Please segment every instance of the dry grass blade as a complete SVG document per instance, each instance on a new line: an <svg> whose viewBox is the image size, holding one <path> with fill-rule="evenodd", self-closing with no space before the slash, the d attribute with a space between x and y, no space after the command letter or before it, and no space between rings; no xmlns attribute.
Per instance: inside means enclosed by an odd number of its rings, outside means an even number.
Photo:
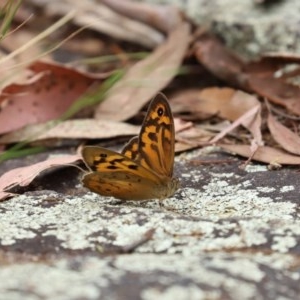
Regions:
<svg viewBox="0 0 300 300"><path fill-rule="evenodd" d="M74 17L75 13L74 11L70 11L70 12L55 23L51 26L39 34L34 38L31 39L26 43L14 51L7 55L0 57L0 69L2 74L0 82L0 88L2 88L13 82L17 82L20 77L24 72L25 68L29 66L33 61L37 59L37 57L32 57L32 59L18 64L16 64L15 59L19 55L24 52L29 50L30 48L38 43L60 28L68 22Z"/></svg>

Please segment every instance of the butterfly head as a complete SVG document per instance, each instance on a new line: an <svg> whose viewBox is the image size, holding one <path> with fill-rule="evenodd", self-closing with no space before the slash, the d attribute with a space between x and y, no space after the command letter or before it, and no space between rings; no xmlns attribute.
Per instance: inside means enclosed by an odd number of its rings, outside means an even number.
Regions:
<svg viewBox="0 0 300 300"><path fill-rule="evenodd" d="M162 194L160 198L161 200L165 199L174 195L176 191L180 188L180 182L178 178L172 178L167 184L167 188L163 190L166 192L162 193Z"/></svg>

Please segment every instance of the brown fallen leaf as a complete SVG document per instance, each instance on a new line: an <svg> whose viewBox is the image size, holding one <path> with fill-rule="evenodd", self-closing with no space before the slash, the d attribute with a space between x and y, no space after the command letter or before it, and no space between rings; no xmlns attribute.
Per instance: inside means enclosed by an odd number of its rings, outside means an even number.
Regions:
<svg viewBox="0 0 300 300"><path fill-rule="evenodd" d="M14 194L7 190L17 185L22 186L26 186L30 184L36 176L40 174L43 171L51 168L63 166L67 164L71 164L81 159L80 155L62 155L64 156L50 158L46 160L29 166L13 169L7 172L0 177L0 200L3 200L8 197Z"/></svg>
<svg viewBox="0 0 300 300"><path fill-rule="evenodd" d="M186 112L189 111L193 114L205 113L218 116L233 122L233 123L225 127L221 132L211 139L211 134L204 133L197 138L183 138L179 135L176 136L177 141L181 143L180 149L188 149L193 148L196 146L202 146L216 143L223 137L231 132L241 124L251 132L253 139L250 141L251 145L251 155L249 158L253 155L259 146L263 145L261 130L261 103L253 96L243 92L228 88L209 88L201 90L192 90L181 92L175 97L171 98L171 102L172 108L177 107L177 113L179 108ZM187 144L189 147L181 144Z"/></svg>
<svg viewBox="0 0 300 300"><path fill-rule="evenodd" d="M254 160L270 164L295 165L300 165L300 157L298 156L292 155L288 153L281 150L266 146L262 146L257 149L252 158ZM248 158L253 154L252 150L250 149L250 145L236 145L218 144L218 146L225 150L238 155Z"/></svg>
<svg viewBox="0 0 300 300"><path fill-rule="evenodd" d="M164 39L164 35L160 32L149 26L126 16L126 14L122 14L111 8L100 1L96 3L92 1L73 0L71 1L63 1L63 5L58 5L57 1L47 1L43 2L39 1L35 1L35 5L41 7L48 17L52 17L63 16L73 10L77 12L72 21L81 27L88 27L94 31L103 33L110 37L120 40L132 42L149 48L153 48L160 44Z"/></svg>
<svg viewBox="0 0 300 300"><path fill-rule="evenodd" d="M57 138L64 139L98 139L111 138L121 136L126 136L137 135L141 127L122 122L117 122L106 120L84 119L75 119L73 120L69 120L59 123L53 127L51 127L51 122L47 124L41 124L29 125L26 127L16 131L7 134L0 137L0 144L6 144L29 140L32 141Z"/></svg>
<svg viewBox="0 0 300 300"><path fill-rule="evenodd" d="M269 111L268 118L268 126L274 140L285 150L293 154L300 155L300 139L299 135L296 134L276 120L276 119Z"/></svg>
<svg viewBox="0 0 300 300"><path fill-rule="evenodd" d="M190 26L186 23L182 23L171 32L167 40L145 59L132 66L120 81L116 83L108 93L107 98L97 108L95 115L96 119L105 119L117 121L122 121L128 119L133 116L152 98L163 88L168 84L177 73L186 52L190 39Z"/></svg>
<svg viewBox="0 0 300 300"><path fill-rule="evenodd" d="M179 118L174 118L174 123L175 131L176 133L184 131L193 127L193 123L191 122L187 122Z"/></svg>
<svg viewBox="0 0 300 300"><path fill-rule="evenodd" d="M299 53L285 52L266 52L268 53L264 53L261 59L262 61L266 61L274 65L278 64L295 63L299 64L300 62L300 57Z"/></svg>
<svg viewBox="0 0 300 300"><path fill-rule="evenodd" d="M224 119L234 122L239 119L236 125L241 124L251 132L258 144L262 144L262 138L260 128L261 124L260 107L260 103L256 97L241 91L228 88L208 88L201 90L189 90L178 93L178 94L170 99L171 105L174 111L178 112L179 108L184 111L194 114L202 114L204 113L218 116ZM253 114L254 118L244 117L243 116L247 116L248 111L255 108L255 112Z"/></svg>
<svg viewBox="0 0 300 300"><path fill-rule="evenodd" d="M175 143L175 152L178 153L184 152L190 150L197 148L199 148L199 144L197 143L188 143L185 141L183 142L179 141Z"/></svg>
<svg viewBox="0 0 300 300"><path fill-rule="evenodd" d="M197 59L209 70L217 77L235 86L247 91L252 91L261 96L265 97L272 102L283 106L293 113L300 115L300 87L292 84L283 79L292 79L293 71L288 76L276 77L275 72L280 70L285 64L295 63L300 64L299 55L283 55L264 57L259 61L246 63L227 48L217 38L203 33L195 43L194 48L194 52ZM294 76L298 76L300 71L294 72Z"/></svg>
<svg viewBox="0 0 300 300"><path fill-rule="evenodd" d="M237 127L238 126L242 124L245 127L251 132L256 145L261 146L263 145L262 137L260 129L261 125L261 106L259 103L237 119L230 125L213 138L210 142L212 143L216 143L217 142L227 134ZM256 146L254 150L252 151L256 150Z"/></svg>
<svg viewBox="0 0 300 300"><path fill-rule="evenodd" d="M249 87L254 91L260 95L267 98L270 101L285 107L291 112L295 114L300 115L300 87L285 82L279 78L267 77L253 76L249 76L248 81Z"/></svg>
<svg viewBox="0 0 300 300"><path fill-rule="evenodd" d="M200 63L204 65L207 69L217 77L222 79L236 86L240 87L244 87L243 76L243 69L245 64L242 59L227 48L215 37L209 34L203 33L194 44L194 50L195 56Z"/></svg>
<svg viewBox="0 0 300 300"><path fill-rule="evenodd" d="M36 75L36 80L30 82L26 84L12 84L4 88L0 96L1 109L0 114L0 134L12 131L20 128L26 125L44 122L53 119L60 117L70 106L77 99L95 82L100 82L103 78L107 77L107 74L102 74L94 75L80 72L60 65L47 63L39 61L33 64L30 68Z"/></svg>
<svg viewBox="0 0 300 300"><path fill-rule="evenodd" d="M260 103L256 97L242 91L229 88L221 88L213 87L211 88L199 89L185 90L178 93L170 98L171 107L174 112L178 113L182 111L191 113L192 114L205 113L211 115L215 115L228 120L233 121L235 120L252 108Z"/></svg>

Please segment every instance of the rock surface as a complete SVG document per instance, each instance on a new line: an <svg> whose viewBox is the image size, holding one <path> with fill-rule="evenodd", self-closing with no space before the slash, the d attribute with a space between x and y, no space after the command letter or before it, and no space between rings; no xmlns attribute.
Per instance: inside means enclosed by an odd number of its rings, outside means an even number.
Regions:
<svg viewBox="0 0 300 300"><path fill-rule="evenodd" d="M209 148L182 155L177 158L175 170L182 182L182 189L173 197L164 201L160 207L157 201L141 202L121 202L108 198L103 198L84 189L78 182L78 173L72 169L65 172L61 170L42 177L39 183L40 191L34 190L0 203L0 262L0 291L1 299L207 299L297 299L300 293L300 261L299 174L296 169L286 168L269 172L265 166L252 164L244 170L240 168L242 161L227 155L212 152Z"/></svg>
<svg viewBox="0 0 300 300"><path fill-rule="evenodd" d="M239 53L244 57L253 58L263 53L272 51L293 52L300 53L300 33L299 29L300 15L300 2L296 0L284 1L265 1L265 4L252 0L212 0L208 1L204 0L189 0L185 1L179 0L142 0L142 2L153 3L173 4L183 9L188 16L196 23L210 29L223 38L228 46Z"/></svg>

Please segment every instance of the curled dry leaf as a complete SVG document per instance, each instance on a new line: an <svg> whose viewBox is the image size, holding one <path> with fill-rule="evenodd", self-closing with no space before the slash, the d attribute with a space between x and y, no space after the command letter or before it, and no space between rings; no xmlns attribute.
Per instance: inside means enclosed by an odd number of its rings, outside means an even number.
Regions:
<svg viewBox="0 0 300 300"><path fill-rule="evenodd" d="M160 32L146 25L120 14L112 10L108 7L98 3L96 6L94 2L77 0L76 1L72 0L72 7L75 3L79 10L78 14L74 17L74 22L81 26L87 26L99 32L107 34L107 35L116 39L123 40L136 43L148 48L153 48L160 44L164 39L164 35Z"/></svg>
<svg viewBox="0 0 300 300"><path fill-rule="evenodd" d="M70 106L80 96L94 83L99 81L107 76L107 74L101 74L95 75L79 72L75 70L55 64L52 64L38 61L29 68L37 75L25 84L12 84L3 89L0 98L1 109L0 114L0 134L12 131L20 128L26 125L44 122L53 119L60 117Z"/></svg>
<svg viewBox="0 0 300 300"><path fill-rule="evenodd" d="M115 84L109 92L107 98L99 106L96 111L95 117L98 119L105 119L118 121L122 121L128 119L133 116L153 97L163 88L168 84L177 73L188 47L190 38L190 26L186 23L182 23L171 32L165 43L160 46L151 54L145 59L133 65L119 82Z"/></svg>
<svg viewBox="0 0 300 300"><path fill-rule="evenodd" d="M168 5L157 5L145 3L140 3L128 1L118 0L102 0L101 2L109 7L115 11L121 14L133 19L138 20L165 33L167 33L176 27L182 20L181 14L178 8L174 6Z"/></svg>
<svg viewBox="0 0 300 300"><path fill-rule="evenodd" d="M174 123L175 131L176 133L184 131L189 129L193 127L193 123L191 122L187 122L179 118L174 118Z"/></svg>
<svg viewBox="0 0 300 300"><path fill-rule="evenodd" d="M268 100L285 107L291 112L295 114L300 115L300 87L285 82L279 78L267 77L254 76L250 76L248 79L249 87L254 91L260 95L267 98Z"/></svg>
<svg viewBox="0 0 300 300"><path fill-rule="evenodd" d="M128 136L135 135L139 133L140 128L141 127L122 122L116 122L107 120L83 119L77 119L73 120L69 120L59 123L53 127L49 124L39 124L31 125L0 137L0 144L6 144L28 140L33 141L56 138L73 139L98 139L111 138L119 136Z"/></svg>
<svg viewBox="0 0 300 300"><path fill-rule="evenodd" d="M182 111L192 113L190 114L204 113L218 116L222 118L234 121L252 108L260 103L256 97L241 91L230 88L217 88L213 87L213 88L186 90L178 93L170 98L171 105L173 111L178 113Z"/></svg>
<svg viewBox="0 0 300 300"><path fill-rule="evenodd" d="M213 134L210 132L195 126L192 122L187 122L178 118L174 118L174 122L176 135L175 152L180 152L192 149L198 147L202 145L208 144L208 141L212 138Z"/></svg>
<svg viewBox="0 0 300 300"><path fill-rule="evenodd" d="M215 143L217 142L227 134L241 124L249 130L252 134L256 145L262 146L263 142L262 141L262 137L260 129L261 125L261 108L260 104L258 104L237 119L230 125L221 132L210 141L211 143ZM255 146L253 151L257 149Z"/></svg>
<svg viewBox="0 0 300 300"><path fill-rule="evenodd" d="M190 90L182 92L171 98L171 104L175 111L179 112L179 110L186 112L188 111L195 115L205 113L207 114L216 115L232 122L233 123L225 128L211 140L211 135L203 132L196 138L182 138L179 134L176 139L182 144L186 143L191 147L179 145L179 149L187 149L195 147L196 145L213 144L217 142L226 135L240 125L242 125L250 131L253 137L251 143L252 156L259 146L263 145L261 130L261 105L257 98L244 92L228 88L208 88L201 90Z"/></svg>
<svg viewBox="0 0 300 300"><path fill-rule="evenodd" d="M277 71L286 63L295 63L300 64L299 56L295 55L282 55L266 57L257 62L251 62L247 64L240 58L222 44L219 40L212 36L205 34L199 38L195 44L194 51L196 58L209 70L217 77L229 83L245 90L255 92L259 95L265 97L272 102L284 106L293 113L300 115L300 87L292 84L284 80L284 75L281 79L273 75ZM299 70L295 75L299 75Z"/></svg>
<svg viewBox="0 0 300 300"><path fill-rule="evenodd" d="M285 150L293 154L300 155L300 137L289 129L276 120L276 118L270 113L269 112L268 119L268 126L274 140Z"/></svg>
<svg viewBox="0 0 300 300"><path fill-rule="evenodd" d="M236 145L218 144L218 146L225 150L238 155L245 157L250 157L254 160L265 163L273 164L290 165L300 165L300 157L298 156L292 155L286 152L271 147L265 146L258 147L258 148L252 157L253 151L250 149L251 145Z"/></svg>
<svg viewBox="0 0 300 300"><path fill-rule="evenodd" d="M80 26L89 28L107 35L110 37L120 40L133 42L148 48L153 48L160 44L164 39L164 35L157 30L147 25L137 21L129 17L126 17L126 14L118 13L118 10L111 9L108 4L101 3L105 1L97 1L67 0L63 2L63 6L61 1L35 1L35 5L39 5L46 12L48 16L63 16L75 9L76 14L73 20L74 23Z"/></svg>
<svg viewBox="0 0 300 300"><path fill-rule="evenodd" d="M80 155L63 155L65 156L53 157L46 160L29 166L17 168L9 171L4 174L0 177L0 200L3 200L8 197L14 195L7 190L17 185L22 186L26 186L30 184L36 176L40 174L43 171L48 169L73 163L81 159Z"/></svg>
<svg viewBox="0 0 300 300"><path fill-rule="evenodd" d="M202 64L215 75L215 76L240 87L243 87L243 70L244 64L243 60L232 52L227 48L215 37L208 34L202 34L199 38L194 45L194 51L195 55L198 60Z"/></svg>
<svg viewBox="0 0 300 300"><path fill-rule="evenodd" d="M285 107L292 112L300 116L300 105L299 101L300 95L300 87L291 83L294 77L299 76L300 71L299 69L300 59L299 55L291 54L284 54L276 53L278 54L267 55L263 56L259 61L248 63L245 67L245 71L247 75L247 83L249 88L262 96L266 97L268 100Z"/></svg>
<svg viewBox="0 0 300 300"><path fill-rule="evenodd" d="M276 64L281 63L279 64L285 63L283 64L290 63L300 63L300 57L299 53L281 52L267 52L262 56L262 60L264 60L268 61L273 64L275 63Z"/></svg>
<svg viewBox="0 0 300 300"><path fill-rule="evenodd" d="M241 91L228 88L208 88L201 90L190 90L178 93L176 96L170 99L172 107L175 111L179 112L179 108L184 111L194 114L204 113L218 116L233 122L237 121L234 125L235 127L241 124L250 131L257 142L260 146L262 143L262 138L260 128L261 124L260 107L260 103L256 97ZM255 110L249 117L247 113L253 109Z"/></svg>

